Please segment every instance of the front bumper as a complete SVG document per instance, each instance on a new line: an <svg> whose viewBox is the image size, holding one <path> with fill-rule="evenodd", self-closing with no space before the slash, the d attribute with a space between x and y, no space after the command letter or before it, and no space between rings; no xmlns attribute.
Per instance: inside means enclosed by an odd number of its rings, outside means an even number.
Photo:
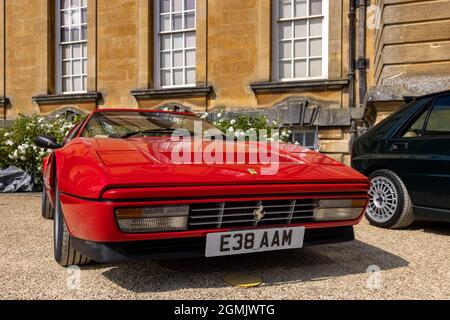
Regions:
<svg viewBox="0 0 450 320"><path fill-rule="evenodd" d="M138 261L180 258L197 257L205 256L206 237L195 237L191 238L181 238L157 240L111 243L101 243L82 240L75 238L72 240L72 244L75 249L95 261L103 263L108 262L115 262L127 260ZM354 233L352 225L351 226L341 227L317 229L308 229L305 231L304 246L308 246L335 243L351 241L354 240Z"/></svg>
<svg viewBox="0 0 450 320"><path fill-rule="evenodd" d="M132 201L128 200L120 201L83 199L62 193L61 196L61 202L65 220L69 231L72 237L95 243L115 243L157 240L197 238L206 237L209 233L234 231L238 229L237 227L228 227L196 229L191 229L184 231L149 233L141 233L135 234L122 232L119 228L114 213L115 209L122 207L126 208L140 206L144 206L172 204L182 204L194 202L215 201L219 202L227 200L223 198L186 200L156 200ZM313 229L320 229L352 226L359 223L363 216L362 213L357 219L351 220L319 222L298 220L289 224L266 224L256 228L287 227L303 226L306 230ZM320 198L348 198L348 192L342 192L341 195L318 195L298 196L306 199L311 198L316 199L320 196ZM262 196L258 195L256 198L242 197L239 198L243 200L260 200ZM272 200L282 199L281 195L273 195ZM367 194L358 193L357 196L367 199ZM241 229L254 229L255 227L238 227ZM293 196L282 196L289 199Z"/></svg>

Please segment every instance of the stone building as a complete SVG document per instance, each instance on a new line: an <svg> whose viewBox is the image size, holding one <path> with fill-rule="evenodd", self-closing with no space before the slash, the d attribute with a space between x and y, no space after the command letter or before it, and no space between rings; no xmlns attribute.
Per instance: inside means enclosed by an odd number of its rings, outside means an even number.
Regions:
<svg viewBox="0 0 450 320"><path fill-rule="evenodd" d="M366 120L369 126L385 117L402 104L405 97L409 97L447 90L450 88L450 0L429 1L407 0L377 0L375 4L379 9L378 20L374 22L375 28L369 29L367 42L371 65L369 72L368 90L365 105Z"/></svg>
<svg viewBox="0 0 450 320"><path fill-rule="evenodd" d="M212 112L226 107L231 112L264 113L292 128L294 139L311 148L316 148L348 164L350 160L350 146L359 129L372 125L381 113L391 112L402 100L403 95L415 95L416 87L427 81L424 92L446 86L442 80L448 80L450 55L449 40L450 0L431 1L393 0L376 1L350 0L18 0L0 0L0 114L4 120L13 119L20 113L28 114L37 113L47 114L64 109L87 111L97 108L157 108L169 106ZM373 26L373 9L378 4L382 9L381 20Z"/></svg>

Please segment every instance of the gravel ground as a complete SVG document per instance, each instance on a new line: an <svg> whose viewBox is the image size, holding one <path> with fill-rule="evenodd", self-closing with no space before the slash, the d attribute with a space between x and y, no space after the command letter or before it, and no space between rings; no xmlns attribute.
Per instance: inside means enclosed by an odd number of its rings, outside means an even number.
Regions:
<svg viewBox="0 0 450 320"><path fill-rule="evenodd" d="M138 263L97 264L81 268L79 288L71 287L74 271L61 268L53 261L52 238L52 222L40 218L40 194L0 195L0 299L252 299L450 299L450 224L438 223L417 223L407 230L384 230L372 227L364 221L356 227L356 241L349 243L311 247L299 251L265 253L254 256L244 256L208 259L204 258ZM247 289L228 286L223 280L224 276L231 273L243 273L262 277L264 282L261 286ZM381 271L367 274L367 269Z"/></svg>

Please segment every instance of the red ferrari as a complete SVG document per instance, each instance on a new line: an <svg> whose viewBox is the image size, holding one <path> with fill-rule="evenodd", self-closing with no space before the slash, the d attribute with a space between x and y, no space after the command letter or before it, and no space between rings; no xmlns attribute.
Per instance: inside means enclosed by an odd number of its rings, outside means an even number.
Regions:
<svg viewBox="0 0 450 320"><path fill-rule="evenodd" d="M103 262L200 256L211 257L301 248L305 246L354 240L353 226L359 222L367 205L369 182L365 176L324 155L295 145L231 140L220 141L207 132L218 131L212 124L189 113L142 110L104 110L95 111L71 130L62 144L58 144L53 137L37 136L36 145L54 150L44 161L43 171L44 183L42 202L42 213L45 218L54 219L54 255L57 262L63 266L87 264L91 261ZM201 157L212 144L221 145L227 161L208 162ZM248 161L258 148L275 157L272 163ZM266 170L270 165L277 170Z"/></svg>

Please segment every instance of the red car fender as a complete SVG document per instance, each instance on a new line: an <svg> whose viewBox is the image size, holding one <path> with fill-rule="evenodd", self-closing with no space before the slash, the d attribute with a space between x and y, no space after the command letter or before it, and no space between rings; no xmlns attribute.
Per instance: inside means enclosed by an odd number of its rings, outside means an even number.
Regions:
<svg viewBox="0 0 450 320"><path fill-rule="evenodd" d="M100 185L103 185L102 181L106 181L103 165L96 152L91 149L82 139L77 138L65 147L55 152L56 175L59 191L64 193L76 195L80 197L89 197L93 194L98 194L100 190Z"/></svg>

